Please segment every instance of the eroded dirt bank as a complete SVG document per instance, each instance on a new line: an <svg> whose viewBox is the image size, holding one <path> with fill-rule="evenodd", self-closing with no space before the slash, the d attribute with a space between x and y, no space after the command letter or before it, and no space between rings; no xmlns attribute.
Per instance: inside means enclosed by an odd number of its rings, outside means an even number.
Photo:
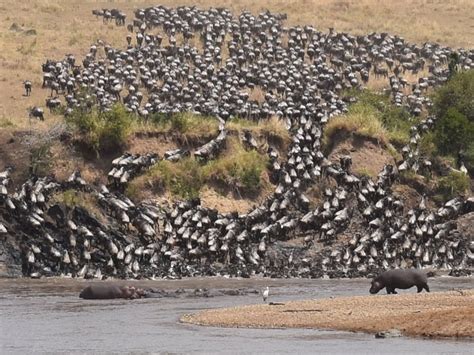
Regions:
<svg viewBox="0 0 474 355"><path fill-rule="evenodd" d="M392 329L399 329L404 335L415 336L442 337L474 337L474 289L457 291L410 294L343 297L313 300L289 302L279 305L253 305L203 311L195 314L186 315L181 318L182 322L201 325L229 327L282 328L306 328L329 329L375 333Z"/></svg>

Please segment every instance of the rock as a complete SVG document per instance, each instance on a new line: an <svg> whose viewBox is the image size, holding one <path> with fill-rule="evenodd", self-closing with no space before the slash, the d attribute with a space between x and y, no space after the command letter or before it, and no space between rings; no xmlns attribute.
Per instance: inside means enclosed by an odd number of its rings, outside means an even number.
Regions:
<svg viewBox="0 0 474 355"><path fill-rule="evenodd" d="M458 218L457 222L456 220L457 225L457 229L461 234L463 237L472 239L474 236L474 212L470 212Z"/></svg>
<svg viewBox="0 0 474 355"><path fill-rule="evenodd" d="M17 23L13 23L10 27L9 30L12 31L17 32L21 32L23 31L21 27Z"/></svg>
<svg viewBox="0 0 474 355"><path fill-rule="evenodd" d="M28 29L30 30L26 30L24 33L25 36L28 36L37 35L37 31L34 29Z"/></svg>
<svg viewBox="0 0 474 355"><path fill-rule="evenodd" d="M453 269L449 272L449 276L459 277L466 276L470 276L471 274L471 270L467 269Z"/></svg>
<svg viewBox="0 0 474 355"><path fill-rule="evenodd" d="M375 338L382 338L380 339L386 338L390 338L401 337L402 335L401 331L398 329L389 329L391 330L383 331L379 332L375 334Z"/></svg>

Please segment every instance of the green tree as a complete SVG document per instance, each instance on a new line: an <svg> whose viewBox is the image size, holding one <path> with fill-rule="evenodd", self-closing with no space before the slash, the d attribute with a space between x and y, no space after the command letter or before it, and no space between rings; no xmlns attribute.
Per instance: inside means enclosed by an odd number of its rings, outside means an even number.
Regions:
<svg viewBox="0 0 474 355"><path fill-rule="evenodd" d="M440 118L435 131L435 139L437 146L439 152L445 155L457 155L462 150L466 150L470 144L474 141L474 124L469 121L466 116L461 113L454 108L449 108L445 115Z"/></svg>
<svg viewBox="0 0 474 355"><path fill-rule="evenodd" d="M441 87L434 93L433 100L433 111L438 118L434 133L434 141L437 151L445 155L450 155L456 158L462 157L467 168L471 174L474 172L474 70L456 72L445 85Z"/></svg>

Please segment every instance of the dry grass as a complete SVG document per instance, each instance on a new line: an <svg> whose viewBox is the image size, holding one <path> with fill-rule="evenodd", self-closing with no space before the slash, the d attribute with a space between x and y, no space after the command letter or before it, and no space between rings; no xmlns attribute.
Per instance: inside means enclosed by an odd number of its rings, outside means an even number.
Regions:
<svg viewBox="0 0 474 355"><path fill-rule="evenodd" d="M332 146L332 139L340 132L346 132L354 134L358 136L370 138L374 139L385 146L388 144L388 133L382 123L378 118L375 112L369 108L362 106L358 106L358 109L350 111L350 113L333 118L326 124L324 135L324 146Z"/></svg>
<svg viewBox="0 0 474 355"><path fill-rule="evenodd" d="M245 130L250 132L255 137L261 137L270 143L277 145L280 150L285 151L291 140L290 134L286 128L283 121L274 116L267 120L255 121L237 118L232 119L227 124L228 131L240 133Z"/></svg>
<svg viewBox="0 0 474 355"><path fill-rule="evenodd" d="M212 326L235 327L270 328L305 328L334 329L348 331L357 331L373 333L394 329L399 329L404 335L439 337L474 337L474 289L448 292L412 294L347 297L291 302L278 306L260 305L253 305L205 311L192 315L186 315L181 318L182 322Z"/></svg>

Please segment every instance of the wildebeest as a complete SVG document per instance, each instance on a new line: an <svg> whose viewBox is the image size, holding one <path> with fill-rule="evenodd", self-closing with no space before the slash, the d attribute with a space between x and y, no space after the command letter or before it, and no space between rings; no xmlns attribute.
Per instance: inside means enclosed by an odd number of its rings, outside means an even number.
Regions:
<svg viewBox="0 0 474 355"><path fill-rule="evenodd" d="M26 96L30 96L31 94L31 92L32 84L30 80L25 80L27 81L24 81L25 95Z"/></svg>
<svg viewBox="0 0 474 355"><path fill-rule="evenodd" d="M42 108L35 106L30 110L29 115L30 120L32 117L37 118L38 118L42 121L44 121L44 112Z"/></svg>

